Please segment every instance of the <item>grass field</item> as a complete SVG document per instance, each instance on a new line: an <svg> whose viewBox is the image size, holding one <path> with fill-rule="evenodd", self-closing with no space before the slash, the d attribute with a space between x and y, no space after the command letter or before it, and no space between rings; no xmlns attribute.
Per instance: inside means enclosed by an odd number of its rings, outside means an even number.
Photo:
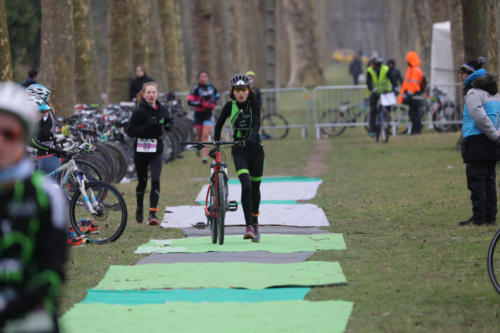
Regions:
<svg viewBox="0 0 500 333"><path fill-rule="evenodd" d="M314 288L306 298L310 300L341 299L356 302L348 327L348 332L497 332L499 328L499 297L494 291L487 277L485 259L489 242L496 229L492 227L458 227L456 222L471 215L471 208L465 182L464 167L458 151L453 149L458 134L440 134L428 132L420 136L405 136L391 137L389 144L374 144L361 129L348 129L343 135L331 140L331 149L325 160L329 170L320 176L325 180L313 202L323 207L331 224L330 231L344 233L348 251L323 251L314 255L311 260L340 261L349 285L338 287ZM72 249L68 269L68 278L62 298L61 313L85 296L85 290L94 286L102 277L110 264L134 264L141 256L132 254L136 247L151 238L182 237L179 231L138 225L130 218L126 231L117 243L103 246L88 246ZM202 183L197 177L206 177L209 169L198 161L193 152L185 152L185 158L166 165L162 174L161 206L191 203ZM266 175L302 175L308 155L314 150L315 140L293 135L284 141L270 141L266 143ZM133 183L118 186L124 192L131 214L135 211Z"/></svg>
<svg viewBox="0 0 500 333"><path fill-rule="evenodd" d="M347 332L500 332L500 297L492 288L486 272L486 256L490 239L496 231L495 227L458 227L457 222L471 216L471 206L465 179L465 171L459 151L453 149L459 133L441 134L429 130L420 136L392 136L388 144L375 144L361 128L348 128L342 136L329 140L331 148L325 159L328 170L319 176L324 180L317 197L311 202L323 207L331 225L329 231L343 233L347 244L347 251L320 251L309 260L339 261L349 283L345 286L313 288L306 298L312 301L338 299L356 302L347 328ZM118 185L128 203L129 223L122 237L115 243L102 246L88 246L72 249L67 268L67 279L61 299L61 314L85 297L86 290L100 282L110 264L134 264L143 256L132 254L137 247L151 238L184 237L179 230L138 225L134 222L135 202L135 183ZM194 152L184 152L185 158L165 165L162 173L160 207L192 203L209 171L195 156ZM284 141L265 141L266 156L265 175L284 175L299 176L305 174L305 166L314 150L316 142L310 134L308 139L301 139L296 129ZM326 76L342 75L342 66L330 66ZM234 170L231 164L230 175L234 177Z"/></svg>

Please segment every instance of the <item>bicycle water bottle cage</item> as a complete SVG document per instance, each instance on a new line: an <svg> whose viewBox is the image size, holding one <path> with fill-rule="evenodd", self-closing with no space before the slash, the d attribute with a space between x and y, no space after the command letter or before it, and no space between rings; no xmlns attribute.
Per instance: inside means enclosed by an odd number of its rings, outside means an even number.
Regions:
<svg viewBox="0 0 500 333"><path fill-rule="evenodd" d="M228 206L228 210L231 211L237 211L238 205L237 201L229 201Z"/></svg>

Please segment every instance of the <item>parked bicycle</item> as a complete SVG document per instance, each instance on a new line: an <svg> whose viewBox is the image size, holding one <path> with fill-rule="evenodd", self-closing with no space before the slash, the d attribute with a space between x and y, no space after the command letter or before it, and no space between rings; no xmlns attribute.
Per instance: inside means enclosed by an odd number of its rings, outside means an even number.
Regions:
<svg viewBox="0 0 500 333"><path fill-rule="evenodd" d="M389 139L390 131L390 127L391 117L390 115L392 106L396 104L396 98L393 92L390 92L381 94L379 104L377 110L375 126L375 141L379 142L387 143Z"/></svg>
<svg viewBox="0 0 500 333"><path fill-rule="evenodd" d="M208 188L205 203L205 214L207 218L207 226L209 226L211 231L211 239L214 244L218 242L221 246L224 242L225 224L225 215L226 211L236 211L238 206L236 201L228 201L228 185L227 166L223 161L223 155L219 147L226 145L242 144L239 142L229 142L220 141L216 142L185 142L186 145L192 145L195 149L200 150L206 147L215 147L209 152L209 156L215 160L210 164L211 172L210 184Z"/></svg>
<svg viewBox="0 0 500 333"><path fill-rule="evenodd" d="M360 118L369 124L369 103L367 98L358 104L352 105L350 101L343 101L338 109L330 109L323 112L320 117L320 123L334 125L336 126L321 127L321 133L328 137L340 136L349 127L355 127L352 125L342 125L344 124L357 122ZM368 133L369 131L368 127L366 124L365 128Z"/></svg>
<svg viewBox="0 0 500 333"><path fill-rule="evenodd" d="M273 109L269 110L264 109L264 112L261 121L261 135L263 139L283 139L288 135L289 131L289 124L285 117Z"/></svg>
<svg viewBox="0 0 500 333"><path fill-rule="evenodd" d="M493 286L498 293L500 293L500 284L498 279L500 276L500 254L495 254L496 248L500 238L500 228L495 234L492 239L489 246L487 257L487 268L489 277L491 282L492 282Z"/></svg>
<svg viewBox="0 0 500 333"><path fill-rule="evenodd" d="M66 161L63 165L46 176L47 177L57 177L59 184L64 190L67 196L70 196L69 211L69 216L72 226L77 234L81 236L84 235L90 242L101 244L116 241L121 235L125 229L127 221L127 209L125 201L119 191L113 186L104 182L96 180L89 181L85 173L80 170L74 157L77 153L64 152L64 158Z"/></svg>

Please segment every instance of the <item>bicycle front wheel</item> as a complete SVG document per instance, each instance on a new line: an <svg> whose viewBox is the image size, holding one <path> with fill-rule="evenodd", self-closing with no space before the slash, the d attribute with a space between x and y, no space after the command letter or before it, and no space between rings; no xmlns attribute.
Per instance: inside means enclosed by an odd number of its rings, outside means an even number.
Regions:
<svg viewBox="0 0 500 333"><path fill-rule="evenodd" d="M225 218L228 196L227 180L225 178L225 174L219 171L217 179L217 214L215 223L217 226L217 231L218 241L220 245L223 245L224 241Z"/></svg>
<svg viewBox="0 0 500 333"><path fill-rule="evenodd" d="M289 130L288 125L288 121L282 116L278 114L267 114L262 117L261 123L262 125L262 133L264 138L271 139L281 139L285 138L288 134Z"/></svg>
<svg viewBox="0 0 500 333"><path fill-rule="evenodd" d="M487 257L487 264L488 274L491 281L496 291L500 294L500 284L498 280L500 276L500 254L495 253L496 249L500 236L500 228L495 234L490 244Z"/></svg>
<svg viewBox="0 0 500 333"><path fill-rule="evenodd" d="M320 124L342 124L347 122L346 116L344 112L339 111L335 109L331 109L322 113L320 120ZM330 127L321 127L321 133L328 137L338 136L342 134L346 130L347 126L334 126Z"/></svg>
<svg viewBox="0 0 500 333"><path fill-rule="evenodd" d="M216 203L216 191L215 184L216 183L212 182L212 186L210 186L209 205L208 205L210 213L210 216L208 216L208 222L210 226L211 234L211 239L213 244L217 243L217 235L218 237L217 228L217 222L215 218L214 217L214 210L215 212L217 206ZM215 174L212 176L215 177Z"/></svg>
<svg viewBox="0 0 500 333"><path fill-rule="evenodd" d="M101 244L115 241L121 236L126 226L128 213L125 201L117 189L113 185L98 181L93 181L85 184L85 192L78 191L74 193L70 203L70 218L71 224L77 234L83 235L91 242ZM92 207L92 212L88 206Z"/></svg>

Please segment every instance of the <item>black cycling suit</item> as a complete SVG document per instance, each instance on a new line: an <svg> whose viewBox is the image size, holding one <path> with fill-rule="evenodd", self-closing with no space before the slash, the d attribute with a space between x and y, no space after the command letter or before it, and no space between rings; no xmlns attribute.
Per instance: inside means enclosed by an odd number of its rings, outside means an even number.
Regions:
<svg viewBox="0 0 500 333"><path fill-rule="evenodd" d="M143 205L144 192L147 186L148 170L149 166L151 174L150 208L156 209L159 200L160 190L160 177L162 166L163 138L163 130L170 130L170 125L172 121L166 108L157 101L155 109L143 99L140 103L138 107L133 113L127 131L128 136L136 138L134 145L134 161L138 178L138 183L136 188L137 202L137 207L142 209ZM152 144L156 144L156 148L153 148Z"/></svg>
<svg viewBox="0 0 500 333"><path fill-rule="evenodd" d="M3 169L0 173L0 211L0 291L0 332L15 321L27 322L30 315L41 314L48 319L44 332L59 332L56 317L56 300L62 285L67 250L66 239L66 201L59 189L52 181L45 179L39 171L33 172L33 163L26 159L15 166L15 171L10 173L14 175L7 180L2 178L10 172Z"/></svg>
<svg viewBox="0 0 500 333"><path fill-rule="evenodd" d="M242 195L241 200L245 217L246 225L252 225L256 223L261 199L260 188L263 173L264 161L264 154L263 145L260 139L259 133L260 129L260 108L252 92L248 99L243 103L239 103L234 100L225 104L222 110L216 125L214 140L219 142L223 125L226 119L230 118L233 129L233 140L244 140L244 145L232 146L232 154L237 175L241 183L242 189Z"/></svg>

